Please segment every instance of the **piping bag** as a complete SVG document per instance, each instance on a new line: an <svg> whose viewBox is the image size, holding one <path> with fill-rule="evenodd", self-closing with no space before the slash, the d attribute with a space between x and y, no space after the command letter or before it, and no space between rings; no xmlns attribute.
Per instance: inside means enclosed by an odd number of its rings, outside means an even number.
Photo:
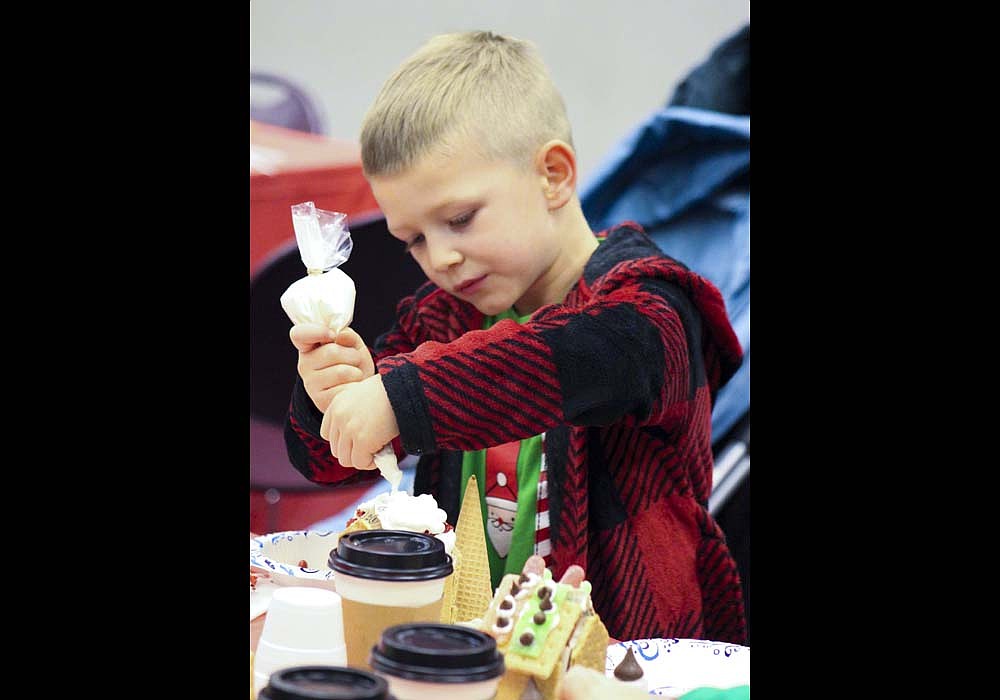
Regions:
<svg viewBox="0 0 1000 700"><path fill-rule="evenodd" d="M338 333L351 323L357 294L353 280L338 267L348 259L353 245L346 223L346 214L317 209L312 201L291 206L293 226L301 258L307 270L307 276L294 282L280 297L281 307L294 323L311 323L325 326ZM397 491L402 477L392 445L388 443L374 455L374 461L382 475L390 484L393 492Z"/></svg>

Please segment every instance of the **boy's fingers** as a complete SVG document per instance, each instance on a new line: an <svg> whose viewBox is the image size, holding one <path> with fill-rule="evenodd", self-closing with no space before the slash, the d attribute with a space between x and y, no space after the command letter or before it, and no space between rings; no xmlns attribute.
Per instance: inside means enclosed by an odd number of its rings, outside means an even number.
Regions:
<svg viewBox="0 0 1000 700"><path fill-rule="evenodd" d="M328 328L317 324L296 324L289 330L289 336L293 344L299 352L306 352L320 345L334 341L337 337L335 333Z"/></svg>
<svg viewBox="0 0 1000 700"><path fill-rule="evenodd" d="M545 560L539 555L531 555L526 561L522 569L522 573L532 573L541 576L545 568Z"/></svg>
<svg viewBox="0 0 1000 700"><path fill-rule="evenodd" d="M583 568L574 564L567 568L560 579L560 583L576 587L585 580L585 572ZM522 569L522 573L532 573L541 576L546 567L544 558L539 555L531 555L526 561Z"/></svg>
<svg viewBox="0 0 1000 700"><path fill-rule="evenodd" d="M585 573L583 568L575 564L567 568L560 580L560 583L570 585L577 588L585 579Z"/></svg>
<svg viewBox="0 0 1000 700"><path fill-rule="evenodd" d="M347 390L351 388L351 383L344 384L340 384L329 389L329 397L331 401L340 393Z"/></svg>
<svg viewBox="0 0 1000 700"><path fill-rule="evenodd" d="M330 441L330 430L331 424L329 407L329 403L327 410L324 414L321 424L320 435L324 440Z"/></svg>
<svg viewBox="0 0 1000 700"><path fill-rule="evenodd" d="M356 382L364 378L360 369L354 365L338 364L316 371L316 381L321 385L330 389L335 388L344 384Z"/></svg>
<svg viewBox="0 0 1000 700"><path fill-rule="evenodd" d="M597 691L594 687L595 682L601 682L592 674L585 672L591 669L584 669L579 665L575 665L565 672L559 688L559 700L589 700L596 697L593 693Z"/></svg>
<svg viewBox="0 0 1000 700"><path fill-rule="evenodd" d="M369 470L376 469L377 467L374 462L373 456L369 453L360 450L355 447L352 453L352 458L356 469L365 470Z"/></svg>
<svg viewBox="0 0 1000 700"><path fill-rule="evenodd" d="M558 700L605 700L612 697L618 700L643 700L649 697L648 693L642 689L628 686L595 670L578 665L574 665L565 673L559 687Z"/></svg>
<svg viewBox="0 0 1000 700"><path fill-rule="evenodd" d="M364 342L358 334L349 327L345 327L336 337L337 344L347 347L357 348L363 346Z"/></svg>

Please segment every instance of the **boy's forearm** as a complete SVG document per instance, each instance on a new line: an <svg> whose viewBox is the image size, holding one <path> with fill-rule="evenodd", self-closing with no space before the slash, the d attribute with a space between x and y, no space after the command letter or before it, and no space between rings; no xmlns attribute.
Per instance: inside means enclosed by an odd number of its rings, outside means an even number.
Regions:
<svg viewBox="0 0 1000 700"><path fill-rule="evenodd" d="M554 377L548 350L524 327L507 320L486 331L469 332L449 343L426 342L412 352L386 359L380 366L385 388L397 419L404 449L420 453L440 449L473 450L537 434L562 421L560 388Z"/></svg>
<svg viewBox="0 0 1000 700"><path fill-rule="evenodd" d="M290 415L305 433L318 439L320 435L320 428L323 416L306 392L302 378L297 376L293 387L289 411Z"/></svg>
<svg viewBox="0 0 1000 700"><path fill-rule="evenodd" d="M488 331L470 332L449 344L426 343L411 353L387 359L379 366L386 390L394 410L405 450L417 454L438 449L472 450L538 434L560 424L606 425L630 414L643 421L666 396L682 394L687 384L686 363L680 377L666 378L664 357L687 358L681 329L680 348L670 354L664 352L664 333L676 344L680 321L655 324L634 305L611 300L582 313L578 310L557 309L523 325L505 321Z"/></svg>

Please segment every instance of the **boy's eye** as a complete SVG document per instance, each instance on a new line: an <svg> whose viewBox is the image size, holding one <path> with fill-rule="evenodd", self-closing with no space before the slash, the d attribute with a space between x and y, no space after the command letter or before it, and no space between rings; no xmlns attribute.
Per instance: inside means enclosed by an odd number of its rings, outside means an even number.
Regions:
<svg viewBox="0 0 1000 700"><path fill-rule="evenodd" d="M424 238L423 234L418 234L408 241L405 246L405 251L410 252L414 247L423 242Z"/></svg>
<svg viewBox="0 0 1000 700"><path fill-rule="evenodd" d="M453 228L461 228L468 225L472 220L476 213L476 210L472 210L448 221L449 226Z"/></svg>

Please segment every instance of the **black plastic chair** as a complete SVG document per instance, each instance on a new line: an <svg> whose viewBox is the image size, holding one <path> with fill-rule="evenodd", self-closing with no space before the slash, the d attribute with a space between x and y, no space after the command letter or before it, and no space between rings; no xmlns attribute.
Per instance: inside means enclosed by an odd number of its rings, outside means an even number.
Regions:
<svg viewBox="0 0 1000 700"><path fill-rule="evenodd" d="M325 134L325 120L318 102L304 89L290 80L275 74L257 71L250 72L251 93L251 119L259 122L314 134Z"/></svg>

